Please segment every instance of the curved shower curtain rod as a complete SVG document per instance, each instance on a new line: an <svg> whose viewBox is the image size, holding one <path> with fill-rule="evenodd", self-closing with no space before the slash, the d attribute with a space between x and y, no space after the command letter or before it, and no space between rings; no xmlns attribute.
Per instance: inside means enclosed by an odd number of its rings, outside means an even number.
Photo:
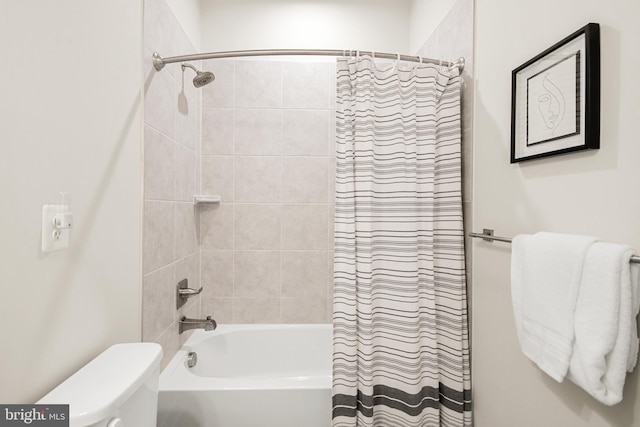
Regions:
<svg viewBox="0 0 640 427"><path fill-rule="evenodd" d="M177 56L164 58L156 52L153 53L153 62L155 69L159 71L168 63L184 62L211 59L251 56L276 56L285 55L298 56L302 55L323 56L345 56L359 53L369 53L369 51L343 50L314 50L292 49L280 49L278 50L247 50L237 51L215 52ZM461 75L465 64L465 60L462 56L454 62L444 61L421 57L388 53L370 52L374 56L378 58L391 59L397 59L405 61L439 64L448 67L457 67Z"/></svg>

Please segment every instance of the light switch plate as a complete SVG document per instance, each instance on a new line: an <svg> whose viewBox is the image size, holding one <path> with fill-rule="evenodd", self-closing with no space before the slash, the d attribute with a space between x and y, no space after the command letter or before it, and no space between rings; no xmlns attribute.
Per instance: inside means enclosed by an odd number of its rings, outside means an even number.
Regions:
<svg viewBox="0 0 640 427"><path fill-rule="evenodd" d="M42 252L49 252L68 248L69 244L69 229L58 229L59 236L56 238L53 233L57 231L54 225L54 219L57 214L60 213L64 205L43 205L42 226Z"/></svg>

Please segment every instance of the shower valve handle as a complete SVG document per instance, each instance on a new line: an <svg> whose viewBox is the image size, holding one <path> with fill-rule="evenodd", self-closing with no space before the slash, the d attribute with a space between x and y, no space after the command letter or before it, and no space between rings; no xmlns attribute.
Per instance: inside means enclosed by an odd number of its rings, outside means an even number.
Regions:
<svg viewBox="0 0 640 427"><path fill-rule="evenodd" d="M200 289L184 288L179 289L179 294L184 297L188 298L199 294L203 291L203 287L198 288Z"/></svg>
<svg viewBox="0 0 640 427"><path fill-rule="evenodd" d="M184 305L188 299L194 296L199 295L203 290L203 286L198 289L188 288L188 279L185 278L178 283L176 289L176 308L178 309Z"/></svg>

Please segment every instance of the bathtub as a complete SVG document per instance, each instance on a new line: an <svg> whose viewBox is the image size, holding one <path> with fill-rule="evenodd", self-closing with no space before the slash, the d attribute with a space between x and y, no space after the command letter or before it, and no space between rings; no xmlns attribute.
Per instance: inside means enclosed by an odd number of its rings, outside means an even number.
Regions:
<svg viewBox="0 0 640 427"><path fill-rule="evenodd" d="M331 368L332 350L331 339L332 329L330 324L314 325L221 325L214 331L196 330L165 368L160 377L159 388L158 427L329 427L331 423ZM198 363L190 369L187 365L188 352L196 352Z"/></svg>

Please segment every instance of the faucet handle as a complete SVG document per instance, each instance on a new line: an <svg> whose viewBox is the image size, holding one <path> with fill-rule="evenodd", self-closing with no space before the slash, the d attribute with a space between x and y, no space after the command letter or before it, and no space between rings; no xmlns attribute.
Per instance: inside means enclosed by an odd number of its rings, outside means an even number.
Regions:
<svg viewBox="0 0 640 427"><path fill-rule="evenodd" d="M203 291L203 286L196 290L188 287L188 280L186 278L178 282L176 289L176 308L178 309L183 306L186 302L188 298L195 296L199 294Z"/></svg>
<svg viewBox="0 0 640 427"><path fill-rule="evenodd" d="M203 286L198 289L186 288L179 288L179 294L187 298L200 294L203 290Z"/></svg>

